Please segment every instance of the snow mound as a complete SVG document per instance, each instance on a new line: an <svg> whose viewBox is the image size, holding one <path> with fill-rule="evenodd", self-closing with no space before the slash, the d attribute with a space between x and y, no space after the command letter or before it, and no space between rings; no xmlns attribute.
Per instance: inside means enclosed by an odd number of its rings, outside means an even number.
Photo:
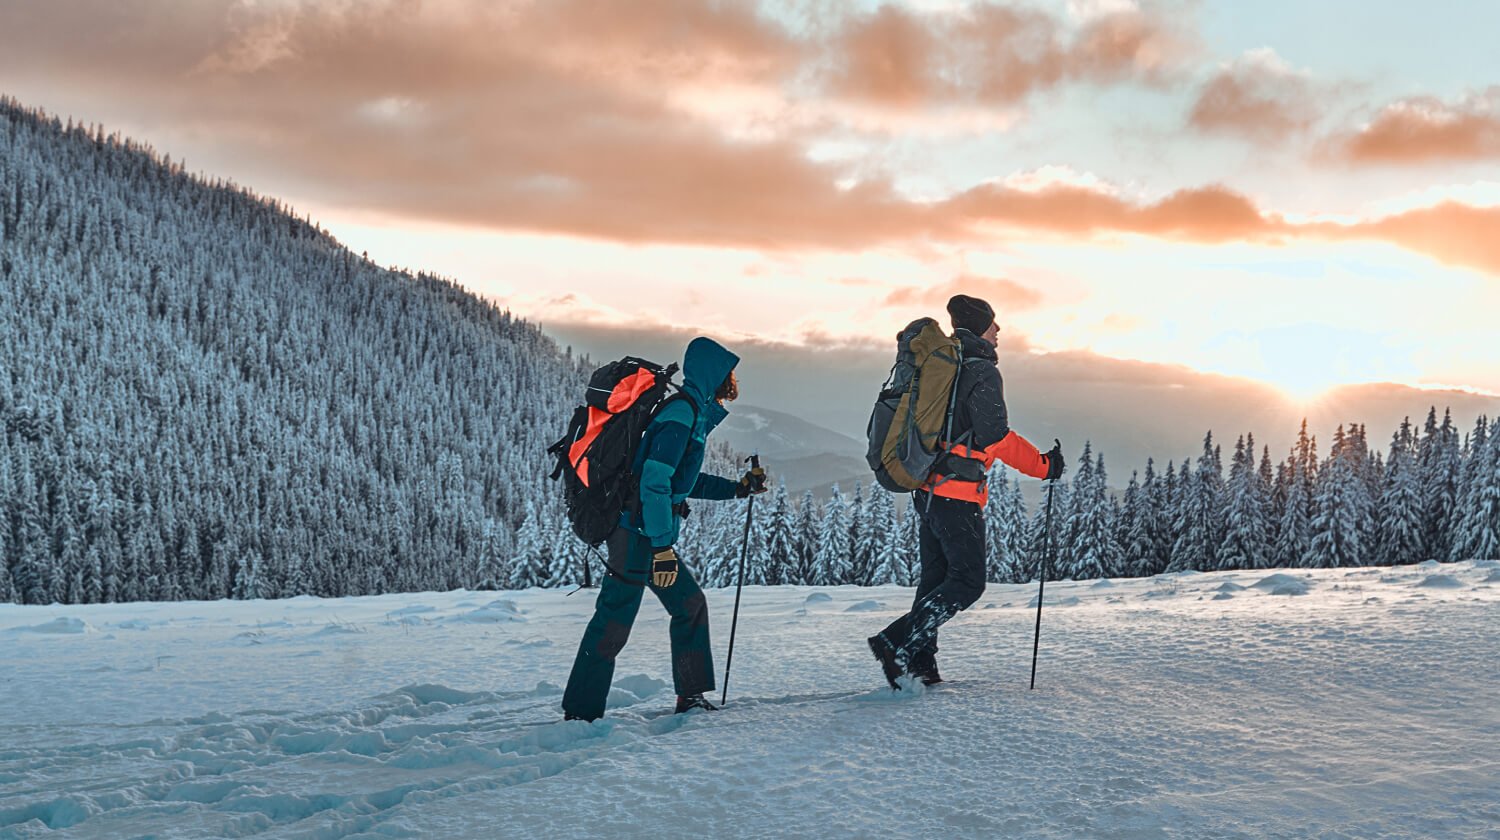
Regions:
<svg viewBox="0 0 1500 840"><path fill-rule="evenodd" d="M1279 584L1270 590L1268 594L1275 595L1299 596L1308 594L1309 588L1306 582L1294 579L1287 582Z"/></svg>
<svg viewBox="0 0 1500 840"><path fill-rule="evenodd" d="M435 612L436 608L432 606L424 604L415 604L390 611L387 615L394 617L413 615Z"/></svg>
<svg viewBox="0 0 1500 840"><path fill-rule="evenodd" d="M85 621L70 617L58 617L51 621L35 625L12 628L12 632L25 632L56 635L80 635L95 632L94 628Z"/></svg>
<svg viewBox="0 0 1500 840"><path fill-rule="evenodd" d="M1109 579L1103 577L1090 586L1095 589L1113 588L1116 585Z"/></svg>
<svg viewBox="0 0 1500 840"><path fill-rule="evenodd" d="M1425 569L1435 569L1440 567L1442 565L1436 560L1430 559L1417 564L1416 563L1416 568Z"/></svg>
<svg viewBox="0 0 1500 840"><path fill-rule="evenodd" d="M1282 594L1274 592L1278 588L1289 585L1302 588L1302 592L1297 594L1305 594L1307 587L1306 582L1299 578L1277 572L1264 578L1251 585L1255 588L1272 591L1273 594Z"/></svg>
<svg viewBox="0 0 1500 840"><path fill-rule="evenodd" d="M441 703L451 706L468 704L486 698L483 694L463 691L438 684L419 684L402 687L393 694L406 695L419 704Z"/></svg>
<svg viewBox="0 0 1500 840"><path fill-rule="evenodd" d="M491 602L479 608L455 617L454 621L465 623L498 623L521 622L526 621L519 608L512 600L500 599Z"/></svg>
<svg viewBox="0 0 1500 840"><path fill-rule="evenodd" d="M1500 583L1500 569L1493 569L1483 582L1486 583Z"/></svg>
<svg viewBox="0 0 1500 840"><path fill-rule="evenodd" d="M1234 595L1228 591L1221 591L1212 598L1212 600L1224 600L1233 599Z"/></svg>
<svg viewBox="0 0 1500 840"><path fill-rule="evenodd" d="M865 600L851 605L845 609L845 612L863 612L876 611L882 609L884 605L879 602L872 600Z"/></svg>
<svg viewBox="0 0 1500 840"><path fill-rule="evenodd" d="M1500 567L1500 559L1492 559L1482 559L1474 561L1473 565L1477 568L1485 568Z"/></svg>
<svg viewBox="0 0 1500 840"><path fill-rule="evenodd" d="M1426 588L1449 589L1462 588L1463 584L1455 578L1450 575L1442 574L1428 575L1421 581L1415 585L1419 588Z"/></svg>
<svg viewBox="0 0 1500 840"><path fill-rule="evenodd" d="M606 704L607 708L614 708L631 705L655 696L667 688L667 683L644 674L637 674L622 678L614 683L609 693Z"/></svg>
<svg viewBox="0 0 1500 840"><path fill-rule="evenodd" d="M1242 591L1247 588L1243 586L1230 581L1225 581L1218 586L1215 590L1221 593L1230 593Z"/></svg>
<svg viewBox="0 0 1500 840"><path fill-rule="evenodd" d="M821 592L815 592L808 595L804 601L804 605L810 606L816 604L833 602L832 596Z"/></svg>
<svg viewBox="0 0 1500 840"><path fill-rule="evenodd" d="M152 625L147 621L140 619L130 619L124 621L118 622L113 625L116 629L139 630L148 630Z"/></svg>

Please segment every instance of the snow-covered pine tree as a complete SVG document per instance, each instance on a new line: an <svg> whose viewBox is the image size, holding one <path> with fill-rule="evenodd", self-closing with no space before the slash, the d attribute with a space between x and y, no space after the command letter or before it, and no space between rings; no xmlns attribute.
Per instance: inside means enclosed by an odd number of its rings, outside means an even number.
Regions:
<svg viewBox="0 0 1500 840"><path fill-rule="evenodd" d="M1269 566L1268 528L1260 477L1254 465L1253 436L1248 446L1243 436L1237 442L1226 490L1225 537L1219 549L1217 567L1222 570L1245 569L1263 569Z"/></svg>
<svg viewBox="0 0 1500 840"><path fill-rule="evenodd" d="M1223 481L1220 457L1209 432L1205 437L1203 452L1198 461L1197 469L1180 488L1182 502L1179 507L1180 525L1168 571L1207 570L1217 568L1217 551L1222 542Z"/></svg>
<svg viewBox="0 0 1500 840"><path fill-rule="evenodd" d="M1357 465L1363 463L1364 453L1359 450L1357 438L1351 439L1341 425L1336 431L1334 443L1319 475L1315 500L1316 512L1311 523L1312 541L1309 554L1312 566L1323 568L1350 567L1369 561L1371 548L1368 536L1373 530L1373 504L1368 494L1368 486L1358 473Z"/></svg>
<svg viewBox="0 0 1500 840"><path fill-rule="evenodd" d="M1454 513L1453 543L1449 559L1453 561L1500 558L1500 433L1482 415L1470 437L1465 458L1459 501Z"/></svg>
<svg viewBox="0 0 1500 840"><path fill-rule="evenodd" d="M804 586L819 585L824 582L818 562L819 542L820 508L811 491L806 490L798 507L794 528L795 548L794 574L788 582Z"/></svg>
<svg viewBox="0 0 1500 840"><path fill-rule="evenodd" d="M1378 511L1377 561L1383 565L1396 565L1420 562L1423 536L1422 522L1423 502L1421 488L1418 483L1417 439L1409 418L1405 418L1392 439Z"/></svg>
<svg viewBox="0 0 1500 840"><path fill-rule="evenodd" d="M1154 560L1154 547L1152 537L1151 489L1144 488L1141 484L1137 473L1133 472L1125 490L1121 517L1117 524L1121 549L1122 575L1136 577L1149 575ZM1154 483L1154 475L1148 472L1149 480ZM1154 469L1148 460L1148 471Z"/></svg>
<svg viewBox="0 0 1500 840"><path fill-rule="evenodd" d="M896 572L893 582L906 586L916 586L920 576L920 558L919 554L920 522L916 498L907 495L905 508L901 515L893 552Z"/></svg>
<svg viewBox="0 0 1500 840"><path fill-rule="evenodd" d="M987 581L1000 583L1013 583L1022 580L1028 522L1027 509L1018 477L1007 482L1005 468L998 467L991 471L990 482L991 492L985 511L987 554Z"/></svg>
<svg viewBox="0 0 1500 840"><path fill-rule="evenodd" d="M1091 442L1086 442L1070 495L1070 513L1068 525L1068 554L1071 561L1069 576L1080 581L1107 577L1119 567L1118 550L1113 523L1114 510L1107 488L1107 476L1102 452L1096 459L1091 457Z"/></svg>
<svg viewBox="0 0 1500 840"><path fill-rule="evenodd" d="M848 503L835 483L823 510L823 516L818 529L819 535L815 553L815 562L817 570L817 584L822 585L838 585L850 582L851 569L849 563L851 554L850 535L850 515Z"/></svg>
<svg viewBox="0 0 1500 840"><path fill-rule="evenodd" d="M876 535L871 524L872 513L871 498L882 491L877 487L872 488L871 497L865 496L863 482L856 482L854 497L850 505L849 528L849 540L848 583L863 586L871 585L877 572L876 549Z"/></svg>
<svg viewBox="0 0 1500 840"><path fill-rule="evenodd" d="M778 585L795 582L797 545L794 536L794 512L791 508L784 480L778 483L772 494L765 526L765 546L761 577L766 585Z"/></svg>
<svg viewBox="0 0 1500 840"><path fill-rule="evenodd" d="M1462 463L1459 434L1452 420L1451 412L1445 409L1441 424L1437 423L1434 405L1424 425L1424 433L1418 449L1419 475L1424 497L1423 530L1423 559L1445 560L1451 555L1453 519L1457 498L1458 484Z"/></svg>
<svg viewBox="0 0 1500 840"><path fill-rule="evenodd" d="M548 566L548 542L545 526L535 503L527 503L525 517L522 522L516 543L515 556L511 564L505 585L506 589L520 589L546 585Z"/></svg>
<svg viewBox="0 0 1500 840"><path fill-rule="evenodd" d="M876 485L872 485L869 498L870 507L867 526L870 541L872 572L868 583L880 585L899 582L899 541L901 536L897 521L893 494Z"/></svg>
<svg viewBox="0 0 1500 840"><path fill-rule="evenodd" d="M1171 561L1171 550L1175 540L1173 532L1173 513L1175 509L1177 480L1173 464L1170 460L1165 472L1158 476L1153 474L1154 462L1148 458L1147 479L1142 489L1147 490L1152 518L1150 525L1151 552L1149 568L1142 574L1155 575L1165 571Z"/></svg>
<svg viewBox="0 0 1500 840"><path fill-rule="evenodd" d="M7 517L0 513L0 604L12 603L18 601L17 594L12 581L9 556L10 524ZM0 490L6 489L2 478L0 478Z"/></svg>
<svg viewBox="0 0 1500 840"><path fill-rule="evenodd" d="M1283 469L1287 477L1285 485L1287 494L1282 507L1282 514L1277 524L1275 541L1271 547L1270 556L1274 566L1286 568L1299 568L1310 566L1312 499L1306 495L1306 484L1302 475L1302 465L1294 447Z"/></svg>

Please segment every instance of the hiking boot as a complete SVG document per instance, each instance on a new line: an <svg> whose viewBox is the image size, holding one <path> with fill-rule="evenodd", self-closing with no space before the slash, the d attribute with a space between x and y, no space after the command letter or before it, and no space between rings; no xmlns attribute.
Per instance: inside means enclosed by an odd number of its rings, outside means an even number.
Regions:
<svg viewBox="0 0 1500 840"><path fill-rule="evenodd" d="M912 658L908 668L910 673L920 679L925 686L932 686L943 682L934 656L930 653L919 653Z"/></svg>
<svg viewBox="0 0 1500 840"><path fill-rule="evenodd" d="M685 696L678 696L676 702L675 713L679 714L696 709L706 711L718 711L719 709L706 699L702 693Z"/></svg>
<svg viewBox="0 0 1500 840"><path fill-rule="evenodd" d="M900 664L897 650L893 647L882 633L867 639L870 648L876 659L880 661L883 672L888 683L893 690L900 690L898 679L905 674L905 668Z"/></svg>
<svg viewBox="0 0 1500 840"><path fill-rule="evenodd" d="M569 712L565 711L564 718L565 721L579 721L592 722L598 718L585 717Z"/></svg>

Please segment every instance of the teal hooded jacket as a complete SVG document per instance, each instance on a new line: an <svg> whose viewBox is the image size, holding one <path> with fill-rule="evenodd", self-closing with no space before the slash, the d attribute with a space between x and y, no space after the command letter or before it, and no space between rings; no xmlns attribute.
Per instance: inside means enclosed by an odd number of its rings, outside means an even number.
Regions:
<svg viewBox="0 0 1500 840"><path fill-rule="evenodd" d="M727 415L727 410L713 397L718 388L739 362L739 357L711 339L701 336L691 341L684 354L682 391L688 399L673 399L647 426L636 454L633 472L639 476L639 512L626 511L621 525L647 538L655 550L671 546L678 538L680 520L672 508L688 498L721 500L735 497L738 481L701 472L707 437Z"/></svg>

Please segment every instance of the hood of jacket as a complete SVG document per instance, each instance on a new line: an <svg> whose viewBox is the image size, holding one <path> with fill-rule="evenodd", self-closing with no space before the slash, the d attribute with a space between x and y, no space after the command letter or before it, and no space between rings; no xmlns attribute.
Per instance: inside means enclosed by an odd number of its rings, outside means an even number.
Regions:
<svg viewBox="0 0 1500 840"><path fill-rule="evenodd" d="M719 404L713 399L717 389L735 368L740 360L738 356L710 338L700 336L692 340L685 351L683 368L684 378L683 391L693 398L700 411Z"/></svg>

